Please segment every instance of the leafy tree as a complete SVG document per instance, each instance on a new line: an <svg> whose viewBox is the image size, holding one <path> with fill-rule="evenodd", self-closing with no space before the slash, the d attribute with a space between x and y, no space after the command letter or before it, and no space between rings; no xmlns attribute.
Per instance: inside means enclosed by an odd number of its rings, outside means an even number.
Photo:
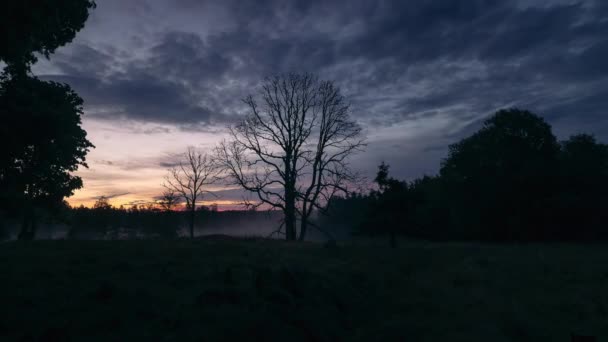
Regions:
<svg viewBox="0 0 608 342"><path fill-rule="evenodd" d="M30 67L37 59L35 54L39 53L47 58L59 47L69 43L83 26L88 17L89 11L96 6L93 0L60 0L20 1L11 0L3 2L0 17L0 61L6 65L0 79L0 145L0 209L20 208L23 214L23 224L20 238L33 238L36 225L37 209L43 207L47 209L61 207L62 199L82 186L82 179L70 174L80 165L85 167L85 155L93 145L86 139L86 134L79 125L82 112L82 100L69 86L53 82L44 82L30 75Z"/></svg>
<svg viewBox="0 0 608 342"><path fill-rule="evenodd" d="M68 85L52 82L45 82L26 75L3 80L0 84L0 136L2 148L0 154L0 205L5 206L8 202L18 203L23 209L24 219L20 237L32 239L35 232L36 209L41 208L51 208L61 204L64 198L72 195L75 190L82 187L82 181L80 177L70 174L80 166L86 166L85 159L86 153L94 146L86 139L86 132L81 128L82 100Z"/></svg>
<svg viewBox="0 0 608 342"><path fill-rule="evenodd" d="M560 164L560 174L559 191L550 205L546 206L549 211L546 216L553 218L552 226L558 228L555 233L557 238L595 239L608 237L608 232L605 227L605 223L608 218L608 145L597 142L593 135L578 134L561 143Z"/></svg>
<svg viewBox="0 0 608 342"><path fill-rule="evenodd" d="M378 187L378 191L372 191L370 195L372 206L369 221L364 224L364 229L374 234L381 233L388 233L390 238L390 243L391 247L396 247L396 234L403 233L408 225L411 203L409 191L409 186L407 182L398 180L389 176L389 165L383 162L378 168L377 174L374 180Z"/></svg>
<svg viewBox="0 0 608 342"><path fill-rule="evenodd" d="M448 156L443 162L439 175L431 177L426 176L409 183L391 178L388 165L381 164L375 180L379 190L370 192L364 232L370 234L392 232L433 239L466 240L470 239L513 240L586 240L608 239L608 231L604 225L608 218L608 145L600 143L591 135L578 134L559 144L553 135L550 126L541 118L527 111L512 109L498 112L487 120L479 131L455 144L451 145ZM342 212L347 213L357 210L354 202L342 201Z"/></svg>
<svg viewBox="0 0 608 342"><path fill-rule="evenodd" d="M405 233L415 237L431 238L429 239L444 240L454 238L453 232L450 231L449 210L450 205L445 196L445 182L440 176L425 176L421 178L416 179L409 184L409 198L411 204L409 226Z"/></svg>
<svg viewBox="0 0 608 342"><path fill-rule="evenodd" d="M598 194L605 193L607 189L608 171L608 145L597 142L594 136L586 134L578 134L561 143L560 163L562 172L568 191L588 194L593 193Z"/></svg>
<svg viewBox="0 0 608 342"><path fill-rule="evenodd" d="M342 196L334 196L327 205L327 210L320 212L316 220L317 228L328 237L333 237L330 232L341 231L351 233L369 233L366 224L371 214L371 199L368 193L352 192Z"/></svg>
<svg viewBox="0 0 608 342"><path fill-rule="evenodd" d="M91 9L95 8L95 1L89 0L48 0L26 1L8 0L2 2L2 10L0 12L0 60L8 65L7 71L12 74L25 74L37 59L34 53L38 53L47 58L59 47L71 42L78 31L83 28Z"/></svg>
<svg viewBox="0 0 608 342"><path fill-rule="evenodd" d="M514 239L525 238L524 234L533 234L532 227L539 227L540 211L545 200L551 196L554 189L559 145L548 124L540 117L528 111L516 109L500 110L485 121L482 128L472 135L449 147L448 157L443 161L440 174L448 184L448 195L451 201L451 214L453 223L460 227L467 229L476 236L499 239Z"/></svg>

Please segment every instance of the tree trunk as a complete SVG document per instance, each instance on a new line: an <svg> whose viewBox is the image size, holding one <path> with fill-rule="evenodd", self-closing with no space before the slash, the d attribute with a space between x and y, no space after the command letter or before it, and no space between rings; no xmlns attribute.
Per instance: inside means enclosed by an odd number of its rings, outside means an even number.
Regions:
<svg viewBox="0 0 608 342"><path fill-rule="evenodd" d="M190 238L193 239L194 239L194 232L195 216L195 212L196 208L195 205L195 201L193 201L191 202L190 215Z"/></svg>
<svg viewBox="0 0 608 342"><path fill-rule="evenodd" d="M289 188L290 189L286 189L285 200L285 222L286 236L286 240L291 241L296 240L296 222L295 199L295 195L293 189Z"/></svg>
<svg viewBox="0 0 608 342"><path fill-rule="evenodd" d="M300 230L299 241L304 241L306 235L307 227L307 219L303 217L302 218L300 226Z"/></svg>
<svg viewBox="0 0 608 342"><path fill-rule="evenodd" d="M297 237L296 234L296 202L295 181L292 177L288 176L285 180L285 207L284 211L285 217L285 235L287 241L295 241ZM284 172L288 175L292 174L289 168L291 163L291 159L288 155Z"/></svg>
<svg viewBox="0 0 608 342"><path fill-rule="evenodd" d="M295 208L289 208L289 205L285 212L285 222L286 236L286 240L291 241L297 240L296 239L296 232L295 234L296 229Z"/></svg>

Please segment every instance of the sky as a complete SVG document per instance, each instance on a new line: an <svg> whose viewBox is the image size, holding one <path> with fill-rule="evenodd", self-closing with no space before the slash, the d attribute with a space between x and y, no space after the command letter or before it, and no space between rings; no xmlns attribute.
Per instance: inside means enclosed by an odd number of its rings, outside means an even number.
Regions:
<svg viewBox="0 0 608 342"><path fill-rule="evenodd" d="M312 0L302 1L264 0L251 1L147 0L97 0L97 7L73 42L57 50L50 60L40 59L32 71L41 78L68 83L86 100L83 126L95 147L86 158L90 168L77 171L85 183L68 201L73 205L90 205L100 196L107 196L114 205L148 203L161 193L163 178L179 153L191 145L208 151L226 136L226 127L237 122L247 111L241 99L256 92L263 77L288 72L312 72L322 79L333 80L351 104L351 115L362 127L368 143L366 150L352 158L352 166L371 179L381 160L390 164L393 177L408 179L435 174L447 152L447 146L474 132L487 117L499 109L514 107L528 109L546 118L560 140L579 132L593 133L599 140L608 143L608 1L475 0L345 1ZM207 199L225 208L233 207L242 197L241 191L217 184L211 187L219 196Z"/></svg>

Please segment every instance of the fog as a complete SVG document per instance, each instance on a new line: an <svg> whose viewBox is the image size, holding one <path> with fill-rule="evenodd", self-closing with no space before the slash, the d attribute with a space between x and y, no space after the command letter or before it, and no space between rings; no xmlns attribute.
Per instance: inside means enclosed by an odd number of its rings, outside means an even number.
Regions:
<svg viewBox="0 0 608 342"><path fill-rule="evenodd" d="M196 224L194 230L195 237L200 237L220 235L235 237L249 238L253 237L264 238L283 239L283 235L277 232L280 226L282 216L278 213L267 213L269 214L245 215L236 215L232 217L218 217ZM143 227L138 229L130 228L123 226L102 228L89 226L82 226L76 227L67 223L42 223L37 226L35 240L60 240L64 239L85 240L119 240L159 238L158 234ZM344 240L350 238L350 231L347 227L335 225L331 227L323 227L324 233L312 226L307 232L306 240L313 242L323 242L329 239ZM0 241L8 241L17 240L20 227L19 221L9 221L0 226ZM186 222L175 222L176 238L189 238L189 229Z"/></svg>

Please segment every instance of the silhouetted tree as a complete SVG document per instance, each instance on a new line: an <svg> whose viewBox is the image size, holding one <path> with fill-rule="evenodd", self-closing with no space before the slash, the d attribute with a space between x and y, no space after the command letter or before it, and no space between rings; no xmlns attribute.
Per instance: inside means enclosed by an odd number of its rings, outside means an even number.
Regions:
<svg viewBox="0 0 608 342"><path fill-rule="evenodd" d="M59 47L71 42L79 30L83 28L91 9L95 8L95 2L90 0L38 0L34 2L28 1L7 0L2 2L2 9L0 13L0 61L7 63L7 72L14 75L20 74L24 75L29 71L29 67L36 62L37 58L35 54L37 53L47 58Z"/></svg>
<svg viewBox="0 0 608 342"><path fill-rule="evenodd" d="M319 227L325 232L336 231L338 230L348 232L351 234L364 233L366 234L371 232L366 225L370 220L372 208L371 197L368 193L354 192L352 191L345 195L338 195L331 198L327 206L327 210L320 211L316 221Z"/></svg>
<svg viewBox="0 0 608 342"><path fill-rule="evenodd" d="M100 210L110 210L113 208L106 196L101 196L101 198L100 196L94 204L93 207L94 210L102 211Z"/></svg>
<svg viewBox="0 0 608 342"><path fill-rule="evenodd" d="M589 194L594 193L598 194L607 192L608 168L608 145L597 142L594 136L586 134L578 134L561 143L560 163L564 179L567 183L568 191Z"/></svg>
<svg viewBox="0 0 608 342"><path fill-rule="evenodd" d="M484 235L489 238L504 239L520 239L534 234L533 228L541 228L539 220L542 204L551 196L555 187L557 160L559 145L549 126L542 118L524 110L511 109L500 111L485 121L482 128L472 135L449 147L449 156L443 161L440 173L447 186L447 195L451 202L451 222L477 236Z"/></svg>
<svg viewBox="0 0 608 342"><path fill-rule="evenodd" d="M217 169L214 163L207 155L200 152L194 148L190 147L182 157L178 166L171 169L163 185L168 190L173 191L183 197L186 202L187 209L190 213L190 219L189 223L190 237L194 239L194 226L197 201L203 198L204 194L209 193L204 187L214 182L217 175Z"/></svg>
<svg viewBox="0 0 608 342"><path fill-rule="evenodd" d="M562 238L593 239L608 237L608 229L604 226L608 216L608 145L599 143L593 136L585 134L578 134L561 143L560 164L560 180L554 200L550 205L545 206L550 212L545 213L547 217L553 219L552 226L557 228L555 234Z"/></svg>
<svg viewBox="0 0 608 342"><path fill-rule="evenodd" d="M452 233L450 230L451 226L449 219L449 210L451 203L446 194L444 180L438 176L424 176L421 178L416 179L409 184L409 197L411 205L409 226L406 232L409 236L443 240L453 238Z"/></svg>
<svg viewBox="0 0 608 342"><path fill-rule="evenodd" d="M0 61L6 64L0 78L0 146L0 209L17 204L23 213L23 225L19 237L25 239L34 238L38 208L43 207L57 211L61 206L63 197L71 195L74 190L82 186L80 178L70 175L79 165L85 166L84 157L91 145L86 139L86 135L79 125L82 112L82 101L67 85L51 82L43 82L30 75L30 66L37 60L36 53L48 57L55 49L71 41L87 20L89 11L95 7L95 2L88 0L43 0L34 2L9 0L3 2L0 14Z"/></svg>
<svg viewBox="0 0 608 342"><path fill-rule="evenodd" d="M374 233L388 232L390 239L390 246L394 248L397 245L396 238L397 233L404 233L409 217L410 206L409 189L407 182L395 179L389 176L389 166L383 162L379 167L377 174L374 180L378 186L378 190L371 192L370 196L372 201L371 220L365 223L366 229Z"/></svg>
<svg viewBox="0 0 608 342"><path fill-rule="evenodd" d="M361 231L368 234L395 232L417 237L446 240L489 239L498 241L513 240L586 240L608 239L608 231L604 223L608 220L608 145L597 142L593 136L585 134L576 135L558 144L549 126L543 119L527 111L512 109L498 112L487 120L479 131L451 146L448 157L444 160L439 175L423 177L408 183L390 178L388 165L381 164L375 180L379 188L367 196L368 210ZM362 211L356 202L342 201L343 212Z"/></svg>
<svg viewBox="0 0 608 342"><path fill-rule="evenodd" d="M177 204L179 199L179 197L175 190L171 189L166 189L162 194L162 195L159 201L160 206L166 211L168 212L172 211Z"/></svg>
<svg viewBox="0 0 608 342"><path fill-rule="evenodd" d="M233 182L256 195L258 204L283 211L286 240L297 240L297 218L301 220L299 239L304 239L312 210L321 207L323 202L327 203L336 193L345 191L347 183L354 178L347 164L348 157L363 146L359 126L349 118L349 108L337 87L331 81L321 81L309 74L290 74L266 79L260 91L261 102L250 95L244 101L251 111L245 120L231 129L231 141L221 143L216 150L217 160Z"/></svg>
<svg viewBox="0 0 608 342"><path fill-rule="evenodd" d="M82 100L68 85L52 82L44 82L32 77L22 76L5 79L0 83L0 117L2 121L0 128L1 149L0 156L0 203L12 202L19 203L23 209L23 224L20 237L25 239L33 238L36 228L37 208L43 207L48 209L62 205L63 198L71 196L75 190L82 187L82 180L77 176L70 174L80 166L86 166L85 157L92 145L86 138L86 132L81 128Z"/></svg>

